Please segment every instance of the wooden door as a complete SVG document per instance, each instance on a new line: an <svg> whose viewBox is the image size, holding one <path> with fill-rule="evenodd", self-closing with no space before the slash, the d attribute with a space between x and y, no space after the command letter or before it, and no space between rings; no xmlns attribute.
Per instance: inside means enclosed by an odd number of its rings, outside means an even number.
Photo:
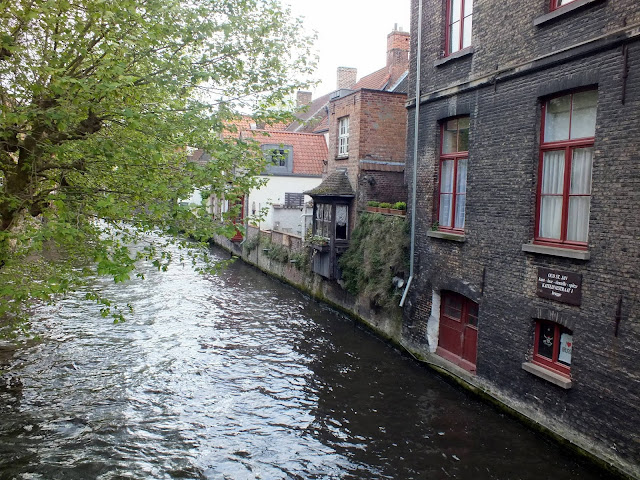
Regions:
<svg viewBox="0 0 640 480"><path fill-rule="evenodd" d="M475 370L477 351L478 321L478 304L461 295L453 292L443 292L441 306L438 349L439 354L451 361L470 370Z"/></svg>

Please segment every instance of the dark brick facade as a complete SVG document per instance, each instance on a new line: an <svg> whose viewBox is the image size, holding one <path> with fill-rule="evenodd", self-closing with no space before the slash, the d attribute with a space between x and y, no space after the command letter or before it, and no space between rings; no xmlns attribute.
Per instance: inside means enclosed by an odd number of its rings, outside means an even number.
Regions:
<svg viewBox="0 0 640 480"><path fill-rule="evenodd" d="M443 59L445 21L443 0L423 0L422 70L417 163L416 220L415 278L405 308L405 335L411 342L433 350L426 337L429 316L439 317L439 311L432 312L432 292L455 291L479 303L477 379L513 407L631 475L640 477L640 354L640 182L640 3L636 0L577 0L550 14L548 0L512 0L506 9L504 3L481 0L474 1L472 48ZM534 237L542 104L547 96L573 91L583 87L597 88L598 97L587 258L581 259L522 250ZM442 120L462 115L470 116L469 162L464 235L446 238L431 233L437 218L438 163ZM571 364L571 388L564 389L521 368L532 357L535 319L553 321L572 329L574 345ZM537 267L582 274L582 303L577 307L536 296ZM412 177L415 104L416 38L413 34L409 86L407 179ZM412 0L412 32L417 32L418 0ZM622 307L619 323L616 318L620 297Z"/></svg>

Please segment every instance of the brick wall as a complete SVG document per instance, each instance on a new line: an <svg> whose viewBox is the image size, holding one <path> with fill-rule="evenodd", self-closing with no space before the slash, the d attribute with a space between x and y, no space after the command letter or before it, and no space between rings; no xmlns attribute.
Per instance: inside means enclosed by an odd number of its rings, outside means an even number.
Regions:
<svg viewBox="0 0 640 480"><path fill-rule="evenodd" d="M414 343L426 345L426 325L431 311L432 291L454 290L480 304L477 367L477 376L509 399L514 408L533 412L537 419L565 437L587 439L582 446L639 477L640 385L639 356L640 326L635 313L640 307L640 47L632 22L640 22L640 3L626 0L593 2L542 26L533 27L534 19L546 13L547 1L517 1L506 10L498 2L474 1L473 51L470 55L437 65L443 37L442 1L426 1L425 10L422 103L419 121L418 178L416 217L416 275L405 313L404 335ZM521 251L533 238L536 210L535 204L540 138L540 108L545 96L593 85L599 91L589 230L589 260L581 260ZM471 124L464 242L428 236L436 217L436 201L441 120L458 115L470 115ZM523 362L531 359L535 318L553 317L573 330L574 345L571 368L572 388L566 391L521 369ZM537 297L536 284L538 266L582 274L582 305L574 306ZM515 62L521 67L496 78L496 82L465 83ZM591 50L577 44L629 25L627 32L598 41ZM573 45L577 47L547 62L535 58ZM407 146L413 147L414 109L410 107ZM617 303L622 296L622 316L617 337L614 333ZM628 77L624 88L624 43L628 51ZM407 179L412 175L412 159L407 166ZM437 90L450 85L449 91Z"/></svg>

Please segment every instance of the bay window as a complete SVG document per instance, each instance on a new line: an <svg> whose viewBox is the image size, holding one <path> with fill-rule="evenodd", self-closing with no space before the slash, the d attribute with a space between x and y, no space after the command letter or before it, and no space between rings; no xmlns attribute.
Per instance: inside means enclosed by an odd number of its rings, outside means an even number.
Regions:
<svg viewBox="0 0 640 480"><path fill-rule="evenodd" d="M587 242L590 207L592 164L593 166L597 99L597 91L589 90L552 98L543 105L542 117L543 121L539 171L536 239L537 243L552 243L562 246L586 249Z"/></svg>
<svg viewBox="0 0 640 480"><path fill-rule="evenodd" d="M447 0L447 10L446 15L447 21L446 54L448 55L471 46L472 21L473 5L473 0Z"/></svg>
<svg viewBox="0 0 640 480"><path fill-rule="evenodd" d="M462 117L446 121L442 126L442 134L441 151L439 167L439 203L438 222L440 230L450 230L462 232L464 228L466 204L466 193L469 135L469 117Z"/></svg>

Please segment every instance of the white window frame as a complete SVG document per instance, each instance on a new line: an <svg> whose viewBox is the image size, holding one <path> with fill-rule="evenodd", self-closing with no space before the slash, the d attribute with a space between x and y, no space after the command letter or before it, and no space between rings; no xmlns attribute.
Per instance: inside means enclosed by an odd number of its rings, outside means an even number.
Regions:
<svg viewBox="0 0 640 480"><path fill-rule="evenodd" d="M349 116L345 116L338 119L338 157L347 157L349 153Z"/></svg>

